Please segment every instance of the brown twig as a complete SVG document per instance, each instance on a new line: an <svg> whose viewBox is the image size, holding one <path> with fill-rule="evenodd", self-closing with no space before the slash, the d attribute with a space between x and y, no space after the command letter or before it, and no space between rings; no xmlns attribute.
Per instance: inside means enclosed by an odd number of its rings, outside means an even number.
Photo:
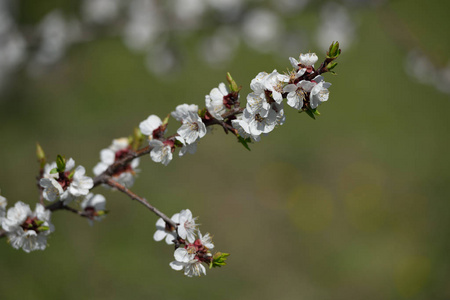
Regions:
<svg viewBox="0 0 450 300"><path fill-rule="evenodd" d="M139 202L165 221L171 228L175 229L178 225L163 213L149 203L146 199L139 196L134 193L124 186L110 178L105 183L114 188L126 194L133 200L135 200Z"/></svg>

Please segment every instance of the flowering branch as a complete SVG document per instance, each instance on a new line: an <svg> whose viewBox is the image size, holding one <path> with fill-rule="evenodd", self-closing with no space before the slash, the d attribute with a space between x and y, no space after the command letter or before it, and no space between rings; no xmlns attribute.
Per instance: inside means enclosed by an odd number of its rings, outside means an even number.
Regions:
<svg viewBox="0 0 450 300"><path fill-rule="evenodd" d="M0 237L7 236L12 246L17 249L21 248L25 251L44 250L47 244L47 236L55 229L50 220L51 213L60 210L66 210L88 219L90 224L103 219L107 213L105 196L94 194L90 191L99 186L120 191L143 205L159 217L156 223L156 231L153 237L157 242L165 239L166 243L175 245L174 261L169 264L175 270L184 270L184 274L190 277L206 274L205 263L209 268L225 266L229 254L219 252L212 254L213 245L210 233L202 235L198 228L197 219L189 209L184 209L170 218L148 202L145 198L139 196L129 189L134 183L140 158L148 154L153 161L168 166L177 147L179 156L183 156L187 153L195 153L198 141L207 134L207 126L220 125L226 133L231 132L244 147L250 150L249 144L260 140L262 135L266 135L285 122L284 101L299 112L305 112L312 118L319 114L316 107L328 100L330 83L326 82L320 74L333 71L337 64L333 61L340 55L339 42L331 45L325 59L318 69L313 68L319 57L314 53L301 54L299 59L289 58L294 70L286 74L280 74L275 70L271 73L261 72L252 81L250 85L253 92L248 95L245 108L240 106L240 88L228 72L227 76L228 86L222 83L205 96L205 108L201 109L196 105L181 104L163 120L154 114L143 120L130 138L114 139L112 145L100 152L101 161L93 168L94 179L85 175L86 171L83 166L75 167L75 161L58 155L55 162L47 164L44 152L41 147L37 145L37 154L40 165L38 180L40 200L33 212L27 204L19 201L6 212L6 199L0 196L0 221L2 227ZM166 137L170 115L181 124L176 133ZM45 200L54 202L46 206L42 204ZM147 139L148 145L141 148L141 144ZM69 206L73 203L78 205L80 209Z"/></svg>

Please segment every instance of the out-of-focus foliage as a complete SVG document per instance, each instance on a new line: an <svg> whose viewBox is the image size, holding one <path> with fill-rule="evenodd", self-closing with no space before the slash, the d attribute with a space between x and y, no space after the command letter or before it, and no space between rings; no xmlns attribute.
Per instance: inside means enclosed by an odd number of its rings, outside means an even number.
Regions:
<svg viewBox="0 0 450 300"><path fill-rule="evenodd" d="M410 1L402 0L376 4L366 1L312 2L297 10L274 9L276 4L290 1L252 1L247 14L238 15L233 23L240 24L236 31L254 28L268 10L279 22L274 33L294 31L290 38L276 34L276 42L263 42L271 52L260 52L247 45L251 38L239 39L230 58L216 63L213 68L198 55L208 33L223 29L207 24L218 24L213 14L210 23L203 21L184 38L180 28L171 28L165 33L176 35L175 44L168 44L184 58L165 76L148 71L142 54L131 53L122 35L108 35L109 26L101 25L104 35L70 45L61 60L30 77L30 56L18 57L14 51L4 64L9 66L14 59L22 61L3 87L0 99L0 188L10 205L19 200L33 205L38 199L35 177L39 167L35 154L35 145L38 140L48 158L61 154L85 165L89 173L99 159L99 150L109 145L112 139L132 134L134 127L152 113L163 117L180 103L204 105L204 96L230 72L246 96L251 79L259 72L290 67L288 57L311 50L323 58L327 47L314 40L326 35L320 30L328 21L335 26L347 22L353 25L347 47L345 40L331 35L327 44L339 39L343 49L336 71L339 75L331 78L330 98L316 120L288 109L286 124L247 151L219 128L202 140L195 155L177 158L167 167L142 159L140 173L133 190L169 215L189 207L213 235L216 247L230 254L226 267L211 269L206 277L190 279L172 271L168 265L174 254L166 246L152 241L156 217L121 194L96 189L107 197L109 214L105 220L91 228L85 220L63 211L51 216L56 228L45 251L27 254L0 243L0 299L122 299L126 297L164 299L195 299L199 295L213 299L450 299L448 250L450 161L447 157L450 102L448 95L407 75L404 64L411 50L420 49L433 63L433 68L444 69L449 59L450 40L446 38L450 22L446 16L450 3L429 0L426 10ZM66 15L81 16L78 1L48 1L44 3L28 0L16 7L17 22L33 31L41 19L57 8ZM433 72L417 71L424 82L442 79ZM324 8L332 12L347 11L334 22ZM174 133L179 125L171 119L168 129ZM156 60L151 51L145 54L149 61ZM257 14L264 12L252 21L250 13ZM418 67L414 60L409 66Z"/></svg>

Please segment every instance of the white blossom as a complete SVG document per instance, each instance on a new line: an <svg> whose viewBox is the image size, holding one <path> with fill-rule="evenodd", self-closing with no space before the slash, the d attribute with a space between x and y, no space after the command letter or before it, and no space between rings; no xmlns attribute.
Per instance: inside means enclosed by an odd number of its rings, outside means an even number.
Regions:
<svg viewBox="0 0 450 300"><path fill-rule="evenodd" d="M198 115L198 114L193 112L189 112L183 120L183 125L176 131L184 140L186 144L191 144L197 141L197 139L202 138L207 133L206 127L202 120Z"/></svg>
<svg viewBox="0 0 450 300"><path fill-rule="evenodd" d="M317 62L318 58L318 56L314 53L308 53L304 54L300 54L299 60L300 58L300 64L301 64L307 67L313 67L316 62Z"/></svg>
<svg viewBox="0 0 450 300"><path fill-rule="evenodd" d="M83 196L88 194L90 189L93 187L93 179L87 176L85 176L85 168L82 166L78 166L75 170L72 181L68 189L71 195L75 196L76 197Z"/></svg>
<svg viewBox="0 0 450 300"><path fill-rule="evenodd" d="M44 167L43 177L46 178L53 178L58 179L59 177L59 173L57 172L52 174L50 173L53 169L57 168L57 166L56 162L51 162L53 163L47 164ZM75 165L75 161L71 158L70 159L66 161L65 168L64 172L68 172L72 170L73 169Z"/></svg>
<svg viewBox="0 0 450 300"><path fill-rule="evenodd" d="M197 114L198 112L198 106L194 104L189 105L187 104L181 104L176 107L175 111L171 112L172 117L176 119L177 121L182 122L186 119L191 112Z"/></svg>
<svg viewBox="0 0 450 300"><path fill-rule="evenodd" d="M166 166L167 166L172 159L173 157L171 149L171 146L165 144L159 140L153 140L149 141L149 143L150 147L154 147L153 148L150 153L151 159L155 162L160 162Z"/></svg>
<svg viewBox="0 0 450 300"><path fill-rule="evenodd" d="M109 147L109 149L110 149L115 152L126 149L129 147L129 139L125 137L122 138L114 139Z"/></svg>
<svg viewBox="0 0 450 300"><path fill-rule="evenodd" d="M243 120L248 120L248 134L253 135L259 135L263 133L269 133L274 129L277 124L277 113L272 109L269 110L267 116L263 116L259 114L251 114L245 109L243 113ZM244 130L247 129L243 126Z"/></svg>
<svg viewBox="0 0 450 300"><path fill-rule="evenodd" d="M98 212L105 212L105 210L106 200L104 196L100 194L97 194L89 193L84 199L81 203L81 208L91 217L87 220L92 227L94 223L94 221L100 221L104 218L105 214L99 215L98 216Z"/></svg>
<svg viewBox="0 0 450 300"><path fill-rule="evenodd" d="M197 229L198 224L196 224L197 217L193 218L190 209L185 209L187 210L181 210L179 218L178 235L182 238L186 240L187 239L192 244L195 240L195 233Z"/></svg>
<svg viewBox="0 0 450 300"><path fill-rule="evenodd" d="M267 116L271 107L269 103L268 103L264 92L260 93L251 93L247 95L247 103L246 107L247 111L251 114L259 114L263 116Z"/></svg>
<svg viewBox="0 0 450 300"><path fill-rule="evenodd" d="M175 231L171 231L167 230L166 224L164 220L161 218L159 218L156 223L156 232L155 232L153 237L155 241L160 241L164 239L167 244L174 244L173 240L177 239L177 235ZM171 218L171 220L175 223L179 223L179 217L180 213L175 213Z"/></svg>
<svg viewBox="0 0 450 300"><path fill-rule="evenodd" d="M196 152L197 148L197 142L191 143L192 144L187 144L181 136L176 136L175 138L183 144L182 148L180 149L179 154L180 157L185 155L187 152L191 154L193 154Z"/></svg>
<svg viewBox="0 0 450 300"><path fill-rule="evenodd" d="M249 124L252 118L251 117L252 115L248 113L248 110L247 113L243 114L237 116L237 119L231 121L232 123L233 128L237 129L240 136L244 138L245 139L250 137L253 141L259 142L260 140L260 135L254 135L250 133ZM245 109L244 112L246 111Z"/></svg>
<svg viewBox="0 0 450 300"><path fill-rule="evenodd" d="M43 196L45 200L52 201L52 202L60 198L60 196L65 192L60 184L60 183L53 178L41 178L39 183L42 188L44 188L43 192Z"/></svg>
<svg viewBox="0 0 450 300"><path fill-rule="evenodd" d="M51 212L42 205L37 203L35 212L32 212L28 205L20 201L8 210L6 217L2 221L2 228L5 230L12 247L16 249L22 248L26 252L28 253L35 250L45 250L47 243L47 235L54 231L54 227L50 220Z"/></svg>
<svg viewBox="0 0 450 300"><path fill-rule="evenodd" d="M293 67L294 67L297 72L296 74L296 78L300 77L301 76L306 72L307 68L301 68L301 70L299 66L300 64L301 63L294 58L293 57L289 57L290 62Z"/></svg>
<svg viewBox="0 0 450 300"><path fill-rule="evenodd" d="M199 239L203 246L204 246L208 249L213 249L214 247L214 245L212 241L212 237L209 232L204 235L202 235L200 231L198 231Z"/></svg>
<svg viewBox="0 0 450 300"><path fill-rule="evenodd" d="M114 139L111 145L107 148L100 151L100 161L93 169L93 173L97 176L107 170L109 166L113 164L116 160L118 155L120 159L120 153L126 153L129 147L129 143L128 138L121 138L117 139ZM125 170L121 170L119 174L113 174L112 176L115 181L126 187L130 187L134 184L136 172L138 172L139 161L140 162L139 158L134 158ZM107 185L103 185L107 188L111 188Z"/></svg>
<svg viewBox="0 0 450 300"><path fill-rule="evenodd" d="M230 92L224 83L220 83L218 88L213 88L210 93L210 94L205 96L205 104L208 111L215 119L219 120L223 120L222 114L223 115L226 111L226 107L224 104L224 97L230 94Z"/></svg>
<svg viewBox="0 0 450 300"><path fill-rule="evenodd" d="M313 109L317 108L320 103L327 101L329 97L329 93L328 89L331 85L331 83L326 83L328 82L323 81L323 77L319 75L320 76L316 76L313 80L317 83L312 89L310 95L310 105Z"/></svg>
<svg viewBox="0 0 450 300"><path fill-rule="evenodd" d="M289 76L280 74L275 69L271 74L266 77L264 81L264 85L266 89L272 92L272 97L275 101L275 102L279 104L282 102L283 98L282 96L283 92L283 87L285 83L289 82Z"/></svg>
<svg viewBox="0 0 450 300"><path fill-rule="evenodd" d="M264 93L265 87L265 81L267 77L269 74L265 72L261 72L253 79L252 80L250 84L250 88L257 94L259 94Z"/></svg>
<svg viewBox="0 0 450 300"><path fill-rule="evenodd" d="M189 276L187 277L200 276L202 273L206 276L206 269L204 265L200 261L195 258L195 254L184 248L177 248L174 253L175 261L170 263L171 268L178 271L184 269L184 275Z"/></svg>
<svg viewBox="0 0 450 300"><path fill-rule="evenodd" d="M151 139L154 131L162 125L162 121L161 120L158 116L154 115L150 115L148 118L140 123L139 128L142 133L143 134L149 136L150 140Z"/></svg>

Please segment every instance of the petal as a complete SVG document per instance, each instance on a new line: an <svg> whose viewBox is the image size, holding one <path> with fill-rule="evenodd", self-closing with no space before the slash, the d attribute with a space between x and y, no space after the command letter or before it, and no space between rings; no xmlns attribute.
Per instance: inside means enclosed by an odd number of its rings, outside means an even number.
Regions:
<svg viewBox="0 0 450 300"><path fill-rule="evenodd" d="M185 265L186 264L181 262L175 261L174 261L169 264L171 268L177 271L179 271L183 269Z"/></svg>
<svg viewBox="0 0 450 300"><path fill-rule="evenodd" d="M155 235L153 237L155 241L160 241L166 237L167 233L163 230L158 230L153 234Z"/></svg>
<svg viewBox="0 0 450 300"><path fill-rule="evenodd" d="M184 262L188 262L190 259L190 255L185 248L177 248L174 253L174 258L177 260L175 261Z"/></svg>

